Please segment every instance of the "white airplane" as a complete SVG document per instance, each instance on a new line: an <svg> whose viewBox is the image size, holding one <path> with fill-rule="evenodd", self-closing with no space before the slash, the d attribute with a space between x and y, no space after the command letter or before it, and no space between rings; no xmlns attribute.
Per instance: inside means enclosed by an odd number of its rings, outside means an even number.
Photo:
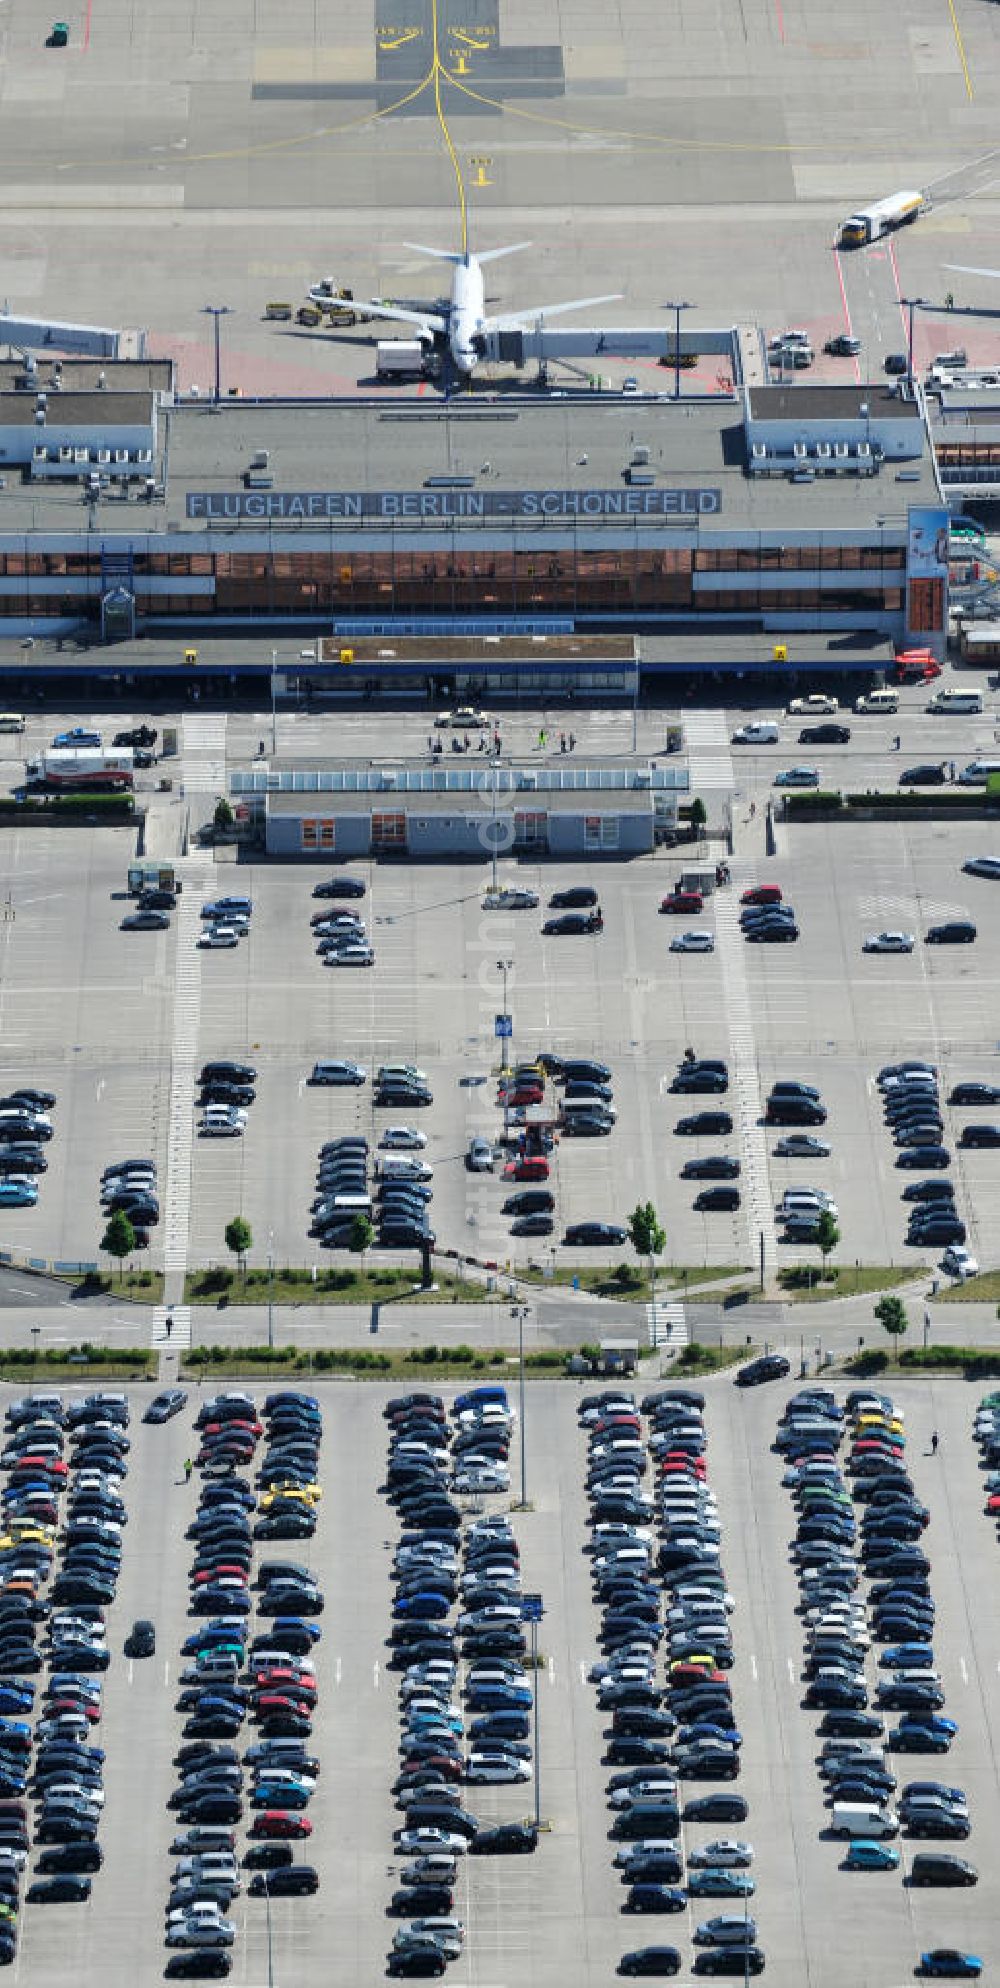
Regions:
<svg viewBox="0 0 1000 1988"><path fill-rule="evenodd" d="M371 315L413 324L429 342L445 340L456 371L468 377L484 355L486 333L538 324L545 318L588 306L616 300L622 293L583 298L551 306L544 306L486 317L483 265L531 246L526 242L474 255L439 250L412 243L403 244L418 253L453 264L451 297L431 307L410 309L377 301L367 301L360 307ZM329 295L318 287L308 292L312 300L322 303Z"/></svg>

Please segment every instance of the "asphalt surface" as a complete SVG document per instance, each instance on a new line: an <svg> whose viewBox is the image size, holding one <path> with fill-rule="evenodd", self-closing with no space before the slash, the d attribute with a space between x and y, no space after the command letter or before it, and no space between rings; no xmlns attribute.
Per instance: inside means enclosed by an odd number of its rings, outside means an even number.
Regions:
<svg viewBox="0 0 1000 1988"><path fill-rule="evenodd" d="M685 1825L683 1849L716 1835L739 1835L754 1846L755 1911L767 1957L767 1978L782 1988L894 1987L910 1979L918 1952L926 1945L964 1945L985 1957L987 1974L1000 1960L1000 1882L990 1850L1000 1823L1000 1790L994 1741L1000 1707L993 1585L997 1544L986 1518L970 1429L972 1392L949 1382L901 1383L892 1390L906 1417L911 1471L933 1517L925 1537L937 1610L935 1653L959 1736L946 1762L903 1762L899 1780L938 1774L966 1789L974 1828L964 1851L981 1872L975 1891L910 1893L898 1874L850 1875L839 1869L844 1849L823 1836L827 1821L814 1764L816 1716L799 1709L802 1636L787 1553L794 1513L770 1444L787 1385L741 1394L723 1379L707 1385L708 1470L719 1504L726 1574L735 1602L733 1696L744 1745L740 1787L751 1807L744 1826ZM526 1472L530 1510L512 1519L521 1547L525 1590L543 1595L539 1713L543 1838L534 1858L465 1860L457 1908L467 1928L464 1956L447 1971L454 1988L564 1983L568 1963L585 1988L606 1988L625 1949L662 1936L680 1946L689 1981L694 1921L724 1907L707 1901L665 1922L624 1918L603 1796L602 1723L585 1670L598 1651L585 1545L584 1441L576 1426L577 1389L542 1382L528 1390ZM327 1604L315 1660L319 1690L314 1747L322 1763L309 1856L323 1873L318 1897L273 1902L270 1977L264 1907L243 1897L235 1910L234 1982L356 1983L380 1978L393 1923L383 1919L393 1881L391 1780L397 1740L395 1679L384 1667L391 1595L387 1563L397 1525L378 1490L385 1460L384 1387L318 1386L324 1414L321 1517L315 1538L287 1551L320 1573ZM173 1709L191 1548L181 1535L195 1508L196 1482L185 1486L182 1465L193 1444L188 1412L160 1430L133 1423L123 1575L108 1629L115 1656L105 1684L101 1741L107 1751L104 1863L89 1905L23 1909L20 1977L48 1988L64 1981L68 1950L81 1988L106 1980L110 1954L126 1952L138 1988L160 1978L171 1822L165 1807L181 1720ZM469 1790L471 1808L484 1820L527 1813L530 1790ZM136 1614L156 1620L156 1658L130 1666L119 1650ZM927 1455L932 1426L941 1433L938 1456Z"/></svg>

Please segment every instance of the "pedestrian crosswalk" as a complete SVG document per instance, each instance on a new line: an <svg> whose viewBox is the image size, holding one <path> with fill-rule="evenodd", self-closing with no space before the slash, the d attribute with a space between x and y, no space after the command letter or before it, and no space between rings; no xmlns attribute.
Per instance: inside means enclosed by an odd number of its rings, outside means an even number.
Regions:
<svg viewBox="0 0 1000 1988"><path fill-rule="evenodd" d="M155 1307L153 1312L150 1342L153 1349L187 1351L191 1345L191 1308L187 1305L162 1306Z"/></svg>
<svg viewBox="0 0 1000 1988"><path fill-rule="evenodd" d="M685 747L687 752L691 795L702 795L706 792L719 791L730 792L734 785L734 774L725 712L711 709L696 709L684 714Z"/></svg>
<svg viewBox="0 0 1000 1988"><path fill-rule="evenodd" d="M224 794L226 789L226 751L227 719L225 713L200 712L186 715L182 725L182 759L184 788L188 794Z"/></svg>
<svg viewBox="0 0 1000 1988"><path fill-rule="evenodd" d="M648 1304L646 1308L649 1345L653 1348L661 1348L677 1352L689 1343L690 1336L683 1304L677 1301L658 1300Z"/></svg>

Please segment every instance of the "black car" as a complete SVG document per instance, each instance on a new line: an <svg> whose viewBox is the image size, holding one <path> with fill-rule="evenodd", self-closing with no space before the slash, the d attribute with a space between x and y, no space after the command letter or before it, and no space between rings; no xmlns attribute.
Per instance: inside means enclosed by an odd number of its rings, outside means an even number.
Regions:
<svg viewBox="0 0 1000 1988"><path fill-rule="evenodd" d="M1000 1146L1000 1125L992 1124L972 1124L964 1127L959 1137L959 1145L963 1147L991 1147Z"/></svg>
<svg viewBox="0 0 1000 1988"><path fill-rule="evenodd" d="M125 1655L134 1658L145 1658L154 1654L156 1645L155 1626L150 1619L137 1619L134 1623L125 1645Z"/></svg>
<svg viewBox="0 0 1000 1988"><path fill-rule="evenodd" d="M948 1099L950 1105L955 1106L985 1104L1000 1104L1000 1086L983 1082L967 1081L954 1084Z"/></svg>
<svg viewBox="0 0 1000 1988"><path fill-rule="evenodd" d="M144 724L120 731L113 736L113 747L149 748L155 745L158 737L158 730Z"/></svg>
<svg viewBox="0 0 1000 1988"><path fill-rule="evenodd" d="M444 1951L429 1941L424 1946L391 1950L388 1956L386 1971L390 1976L411 1977L436 1977L443 1974L447 1963Z"/></svg>
<svg viewBox="0 0 1000 1988"><path fill-rule="evenodd" d="M520 1217L511 1224L511 1232L512 1236L546 1236L553 1233L555 1225L552 1216L540 1213Z"/></svg>
<svg viewBox="0 0 1000 1988"><path fill-rule="evenodd" d="M551 1214L555 1208L555 1196L547 1189L525 1189L509 1196L503 1203L502 1210L504 1214L520 1217L535 1214Z"/></svg>
<svg viewBox="0 0 1000 1988"><path fill-rule="evenodd" d="M733 1119L727 1111L704 1111L678 1119L674 1132L682 1136L710 1136L731 1134L733 1130Z"/></svg>
<svg viewBox="0 0 1000 1988"><path fill-rule="evenodd" d="M745 931L745 937L749 942L760 943L777 943L794 942L799 936L799 928L797 924L780 920L769 919ZM769 1122L823 1122L816 1120L774 1121Z"/></svg>
<svg viewBox="0 0 1000 1988"><path fill-rule="evenodd" d="M973 943L977 936L977 927L970 920L951 920L929 928L925 936L926 943Z"/></svg>
<svg viewBox="0 0 1000 1988"><path fill-rule="evenodd" d="M954 1186L950 1181L933 1179L908 1184L904 1189L901 1197L904 1201L922 1203L953 1203L955 1194Z"/></svg>
<svg viewBox="0 0 1000 1988"><path fill-rule="evenodd" d="M696 1197L692 1207L697 1211L735 1211L741 1206L740 1192L736 1187L715 1186L702 1190Z"/></svg>
<svg viewBox="0 0 1000 1988"><path fill-rule="evenodd" d="M19 1086L10 1096L9 1103L24 1105L34 1111L48 1111L55 1106L57 1101L56 1094L35 1087Z"/></svg>
<svg viewBox="0 0 1000 1988"><path fill-rule="evenodd" d="M818 1125L827 1121L827 1108L812 1098L783 1095L768 1098L765 1110L765 1123L769 1125Z"/></svg>
<svg viewBox="0 0 1000 1988"><path fill-rule="evenodd" d="M313 897L319 899L362 899L366 893L366 885L363 880L347 875L343 875L315 885L312 892Z"/></svg>
<svg viewBox="0 0 1000 1988"><path fill-rule="evenodd" d="M598 893L593 887L575 886L553 893L549 900L549 906L556 909L581 908L589 908L598 905Z"/></svg>
<svg viewBox="0 0 1000 1988"><path fill-rule="evenodd" d="M680 1971L681 1955L676 1947L663 1945L644 1947L623 1955L619 1964L618 1973L625 1976L651 1975L671 1976Z"/></svg>
<svg viewBox="0 0 1000 1988"><path fill-rule="evenodd" d="M898 782L899 786L945 785L947 778L947 768L945 762L939 763L922 763L903 769L899 776Z"/></svg>
<svg viewBox="0 0 1000 1988"><path fill-rule="evenodd" d="M804 727L799 734L799 743L836 744L847 744L851 738L851 727L839 723L829 722Z"/></svg>
<svg viewBox="0 0 1000 1988"><path fill-rule="evenodd" d="M247 1890L250 1896L286 1896L309 1895L319 1890L319 1874L312 1866L293 1864L289 1866L258 1872L251 1879Z"/></svg>
<svg viewBox="0 0 1000 1988"><path fill-rule="evenodd" d="M201 1085L217 1081L248 1085L255 1084L258 1074L255 1067L231 1061L223 1060L206 1063L202 1068L199 1079Z"/></svg>
<svg viewBox="0 0 1000 1988"><path fill-rule="evenodd" d="M927 1167L943 1169L949 1167L951 1154L943 1145L928 1145L901 1149L896 1160L896 1168L919 1169Z"/></svg>
<svg viewBox="0 0 1000 1988"><path fill-rule="evenodd" d="M0 1174L13 1173L32 1174L47 1172L48 1162L40 1148L32 1144L22 1144L14 1142L0 1146Z"/></svg>
<svg viewBox="0 0 1000 1988"><path fill-rule="evenodd" d="M138 899L138 909L172 910L176 908L176 894L170 889L150 888L142 891Z"/></svg>
<svg viewBox="0 0 1000 1988"><path fill-rule="evenodd" d="M766 1960L763 1952L758 1946L737 1944L729 1946L710 1947L700 1952L695 1961L692 1972L697 1975L741 1977L761 1974L764 1970Z"/></svg>
<svg viewBox="0 0 1000 1988"><path fill-rule="evenodd" d="M682 1818L686 1822L738 1823L746 1820L748 1815L748 1804L745 1797L739 1794L720 1791L689 1800L685 1805Z"/></svg>
<svg viewBox="0 0 1000 1988"><path fill-rule="evenodd" d="M734 1385L741 1387L749 1387L774 1379L787 1377L791 1371L789 1359L782 1355L773 1353L763 1355L739 1368L734 1378Z"/></svg>
<svg viewBox="0 0 1000 1988"><path fill-rule="evenodd" d="M741 1171L741 1164L739 1160L723 1155L712 1155L690 1161L685 1163L681 1170L681 1177L691 1179L733 1179L739 1176Z"/></svg>
<svg viewBox="0 0 1000 1988"><path fill-rule="evenodd" d="M600 908L589 911L566 912L544 921L541 929L544 935L581 935L594 933L603 930L603 918Z"/></svg>
<svg viewBox="0 0 1000 1988"><path fill-rule="evenodd" d="M612 1224L591 1221L573 1224L566 1228L563 1240L565 1246L617 1247L627 1242L627 1232L625 1228Z"/></svg>
<svg viewBox="0 0 1000 1988"><path fill-rule="evenodd" d="M149 907L141 907L135 912L125 915L120 922L121 931L156 930L169 929L170 919L166 911Z"/></svg>
<svg viewBox="0 0 1000 1988"><path fill-rule="evenodd" d="M676 1094L724 1094L729 1088L728 1072L714 1065L693 1063L682 1065L671 1082L670 1091Z"/></svg>
<svg viewBox="0 0 1000 1988"><path fill-rule="evenodd" d="M190 1950L171 1953L163 1970L167 1978L178 1979L225 1978L231 1971L232 1963L231 1954L227 1950L211 1947L196 1947Z"/></svg>
<svg viewBox="0 0 1000 1988"><path fill-rule="evenodd" d="M845 334L838 334L825 341L824 350L828 355L846 357L859 355L862 349L862 342L859 338Z"/></svg>
<svg viewBox="0 0 1000 1988"><path fill-rule="evenodd" d="M522 1821L505 1823L479 1830L468 1846L473 1854L522 1854L535 1852L538 1841L538 1832L533 1822Z"/></svg>

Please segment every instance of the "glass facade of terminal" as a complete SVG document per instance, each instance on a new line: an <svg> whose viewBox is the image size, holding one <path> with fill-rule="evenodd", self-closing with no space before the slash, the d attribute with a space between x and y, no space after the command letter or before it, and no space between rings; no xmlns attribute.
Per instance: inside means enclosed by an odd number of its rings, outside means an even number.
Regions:
<svg viewBox="0 0 1000 1988"><path fill-rule="evenodd" d="M849 623L904 613L906 552L904 545L825 542L801 547L756 542L742 546L648 544L535 546L526 549L457 543L424 551L409 538L379 548L284 549L277 539L258 550L150 549L148 539L131 550L131 578L138 614L232 618L427 615L631 617L817 615L842 617ZM25 538L16 549L0 546L0 618L94 616L101 582L102 548L37 549Z"/></svg>

